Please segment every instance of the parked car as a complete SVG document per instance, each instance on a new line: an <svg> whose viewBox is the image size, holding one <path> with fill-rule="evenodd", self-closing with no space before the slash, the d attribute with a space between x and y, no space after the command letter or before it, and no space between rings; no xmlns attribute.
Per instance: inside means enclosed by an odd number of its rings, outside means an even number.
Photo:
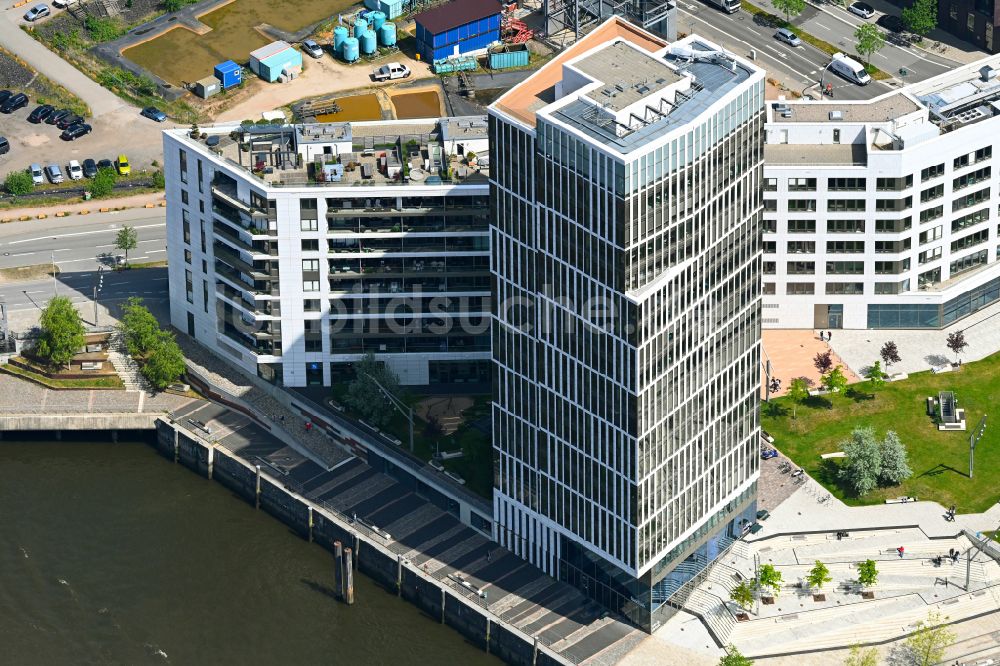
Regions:
<svg viewBox="0 0 1000 666"><path fill-rule="evenodd" d="M116 158L115 166L119 175L130 175L131 169L127 156L125 154L121 154Z"/></svg>
<svg viewBox="0 0 1000 666"><path fill-rule="evenodd" d="M28 10L24 15L23 19L29 22L33 22L50 15L50 10L48 6L44 4L39 4Z"/></svg>
<svg viewBox="0 0 1000 666"><path fill-rule="evenodd" d="M39 164L31 164L28 170L31 176L34 185L39 185L44 184L45 179L44 174L42 168Z"/></svg>
<svg viewBox="0 0 1000 666"><path fill-rule="evenodd" d="M900 33L905 31L906 29L905 25L901 17L887 14L877 18L876 24L886 30L892 33Z"/></svg>
<svg viewBox="0 0 1000 666"><path fill-rule="evenodd" d="M44 104L37 107L29 114L28 121L37 124L48 118L50 116L55 112L55 108L52 105Z"/></svg>
<svg viewBox="0 0 1000 666"><path fill-rule="evenodd" d="M60 168L58 165L52 164L46 167L45 170L46 175L52 184L57 184L62 183L64 179Z"/></svg>
<svg viewBox="0 0 1000 666"><path fill-rule="evenodd" d="M64 9L73 4L78 0L53 0L52 5L59 9Z"/></svg>
<svg viewBox="0 0 1000 666"><path fill-rule="evenodd" d="M94 160L90 158L88 158L83 161L82 165L82 169L84 177L88 178L92 178L96 176L98 172L98 168Z"/></svg>
<svg viewBox="0 0 1000 666"><path fill-rule="evenodd" d="M323 54L323 50L318 43L311 39L307 39L302 42L301 45L303 52L316 59L322 58Z"/></svg>
<svg viewBox="0 0 1000 666"><path fill-rule="evenodd" d="M791 46L796 47L800 46L802 42L800 38L793 32L785 28L780 28L775 32L774 37L779 40Z"/></svg>
<svg viewBox="0 0 1000 666"><path fill-rule="evenodd" d="M72 180L79 180L83 178L83 172L82 168L80 164L77 160L71 160L67 166L67 173L68 177Z"/></svg>
<svg viewBox="0 0 1000 666"><path fill-rule="evenodd" d="M56 124L57 128L65 130L72 125L77 124L84 120L79 116L71 113L70 115L65 116L59 120Z"/></svg>
<svg viewBox="0 0 1000 666"><path fill-rule="evenodd" d="M97 162L97 169L99 170L107 168L114 168L112 160L108 159L102 159Z"/></svg>
<svg viewBox="0 0 1000 666"><path fill-rule="evenodd" d="M866 3L862 2L854 2L848 7L848 11L860 17L867 19L873 16L875 12L874 8Z"/></svg>
<svg viewBox="0 0 1000 666"><path fill-rule="evenodd" d="M11 97L15 94L12 91L4 89L5 90L0 90L0 105L4 104Z"/></svg>
<svg viewBox="0 0 1000 666"><path fill-rule="evenodd" d="M10 145L8 140L4 137L0 135L0 155L8 153L10 149Z"/></svg>
<svg viewBox="0 0 1000 666"><path fill-rule="evenodd" d="M1 113L8 114L26 106L29 102L28 96L24 93L19 93L9 98L0 108Z"/></svg>
<svg viewBox="0 0 1000 666"><path fill-rule="evenodd" d="M81 122L68 126L59 137L65 141L73 141L91 132L92 130L92 126L86 123Z"/></svg>
<svg viewBox="0 0 1000 666"><path fill-rule="evenodd" d="M397 62L392 62L378 68L374 71L372 76L373 80L378 81L394 80L396 79L407 78L412 74L407 66Z"/></svg>
<svg viewBox="0 0 1000 666"><path fill-rule="evenodd" d="M55 111L44 120L46 124L54 125L60 120L67 116L72 115L71 111L67 109L62 109Z"/></svg>
<svg viewBox="0 0 1000 666"><path fill-rule="evenodd" d="M167 118L166 114L157 108L152 106L149 106L142 109L140 115L144 117L148 118L157 122L164 122Z"/></svg>

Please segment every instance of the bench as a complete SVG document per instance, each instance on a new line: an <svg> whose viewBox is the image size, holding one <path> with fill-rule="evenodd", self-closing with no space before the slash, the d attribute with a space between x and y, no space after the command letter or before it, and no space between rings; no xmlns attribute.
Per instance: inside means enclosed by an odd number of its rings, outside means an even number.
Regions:
<svg viewBox="0 0 1000 666"><path fill-rule="evenodd" d="M81 371L97 371L101 370L103 366L103 362L95 361L85 361L81 363Z"/></svg>

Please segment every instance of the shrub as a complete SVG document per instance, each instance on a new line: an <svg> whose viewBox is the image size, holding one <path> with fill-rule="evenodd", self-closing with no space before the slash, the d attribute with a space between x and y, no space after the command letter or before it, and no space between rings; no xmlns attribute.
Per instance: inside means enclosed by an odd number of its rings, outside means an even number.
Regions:
<svg viewBox="0 0 1000 666"><path fill-rule="evenodd" d="M9 193L16 196L29 194L34 190L34 184L31 175L26 171L13 171L8 174L4 183L4 189Z"/></svg>
<svg viewBox="0 0 1000 666"><path fill-rule="evenodd" d="M105 167L100 170L93 180L90 186L90 190L93 197L98 198L106 197L111 195L116 184L117 176L114 169Z"/></svg>
<svg viewBox="0 0 1000 666"><path fill-rule="evenodd" d="M153 173L152 178L153 186L158 189L165 189L165 179L162 171L157 170Z"/></svg>
<svg viewBox="0 0 1000 666"><path fill-rule="evenodd" d="M92 40L99 43L104 42L113 41L119 38L125 33L125 29L117 20L109 18L99 18L92 16L88 16L84 22L84 27L89 33Z"/></svg>
<svg viewBox="0 0 1000 666"><path fill-rule="evenodd" d="M51 299L41 314L40 323L41 334L35 349L36 356L54 366L65 366L85 344L85 330L78 313L69 298L62 296L56 296Z"/></svg>

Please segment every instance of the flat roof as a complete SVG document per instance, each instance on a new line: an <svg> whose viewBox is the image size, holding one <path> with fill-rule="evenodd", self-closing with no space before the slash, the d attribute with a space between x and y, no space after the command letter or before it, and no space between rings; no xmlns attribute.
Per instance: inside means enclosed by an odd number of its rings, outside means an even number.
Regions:
<svg viewBox="0 0 1000 666"><path fill-rule="evenodd" d="M773 122L785 123L802 122L831 122L830 112L839 112L841 116L832 122L860 123L873 122L882 122L898 118L921 109L921 105L905 94L897 92L888 96L868 101L854 102L837 102L833 101L784 103L780 102L772 102L772 109L784 105L791 109L791 117L783 117L776 111L773 115Z"/></svg>
<svg viewBox="0 0 1000 666"><path fill-rule="evenodd" d="M867 164L867 150L864 144L765 144L764 149L765 162L770 166L863 166Z"/></svg>
<svg viewBox="0 0 1000 666"><path fill-rule="evenodd" d="M575 62L571 65L603 84L599 89L590 92L586 95L604 107L619 111L669 86L682 80L681 76L663 60L657 59L644 52L634 48L624 41L618 41Z"/></svg>
<svg viewBox="0 0 1000 666"><path fill-rule="evenodd" d="M494 102L490 107L498 111L532 127L536 126L536 111L555 100L555 84L562 80L562 68L564 64L601 44L617 38L624 38L632 44L652 53L665 47L668 43L617 16L613 16L591 32L564 50L526 80L512 88Z"/></svg>
<svg viewBox="0 0 1000 666"><path fill-rule="evenodd" d="M496 0L454 0L420 13L414 17L414 21L428 31L434 34L438 34L481 19L501 13L501 4Z"/></svg>

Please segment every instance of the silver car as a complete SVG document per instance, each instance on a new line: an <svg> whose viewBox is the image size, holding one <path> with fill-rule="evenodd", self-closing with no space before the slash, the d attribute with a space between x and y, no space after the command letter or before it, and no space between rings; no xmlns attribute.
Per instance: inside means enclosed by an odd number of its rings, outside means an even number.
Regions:
<svg viewBox="0 0 1000 666"><path fill-rule="evenodd" d="M29 9L24 15L24 21L33 22L50 14L50 10L48 6L44 4L39 4Z"/></svg>
<svg viewBox="0 0 1000 666"><path fill-rule="evenodd" d="M46 167L45 170L47 177L52 184L58 184L64 181L63 175L60 166L55 164L51 164Z"/></svg>
<svg viewBox="0 0 1000 666"><path fill-rule="evenodd" d="M311 39L308 39L301 42L302 50L313 58L318 59L323 56L323 51L318 43Z"/></svg>
<svg viewBox="0 0 1000 666"><path fill-rule="evenodd" d="M45 178L42 168L39 164L31 164L29 168L29 172L35 185L40 185L44 184Z"/></svg>
<svg viewBox="0 0 1000 666"><path fill-rule="evenodd" d="M784 28L780 28L775 32L774 37L779 40L791 46L796 47L800 46L802 42L800 38L793 32Z"/></svg>

